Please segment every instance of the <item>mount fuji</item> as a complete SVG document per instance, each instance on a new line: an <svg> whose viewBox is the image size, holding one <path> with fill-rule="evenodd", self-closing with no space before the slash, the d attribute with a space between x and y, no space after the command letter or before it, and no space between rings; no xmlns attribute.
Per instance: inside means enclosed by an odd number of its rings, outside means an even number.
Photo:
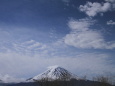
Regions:
<svg viewBox="0 0 115 86"><path fill-rule="evenodd" d="M80 80L79 79L75 74L73 74L67 70L61 67L57 66L51 66L47 68L49 69L45 71L45 72L33 77L33 78L28 79L27 81L33 81L46 80L50 81L57 80L63 80L61 81L65 80L68 81L72 79Z"/></svg>

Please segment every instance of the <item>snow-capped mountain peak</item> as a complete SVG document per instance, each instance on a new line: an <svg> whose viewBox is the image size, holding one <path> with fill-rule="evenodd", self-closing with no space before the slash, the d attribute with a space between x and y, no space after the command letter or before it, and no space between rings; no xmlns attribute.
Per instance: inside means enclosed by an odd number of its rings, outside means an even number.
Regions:
<svg viewBox="0 0 115 86"><path fill-rule="evenodd" d="M78 77L67 70L61 67L57 66L52 66L48 67L48 70L43 73L40 74L32 78L31 80L36 80L34 81L41 80L69 80L73 78L76 79L78 79Z"/></svg>

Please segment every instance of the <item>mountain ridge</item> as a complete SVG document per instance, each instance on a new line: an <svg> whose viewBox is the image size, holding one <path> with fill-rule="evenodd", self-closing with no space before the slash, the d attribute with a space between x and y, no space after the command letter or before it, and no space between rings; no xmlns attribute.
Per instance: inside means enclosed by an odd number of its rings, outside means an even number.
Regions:
<svg viewBox="0 0 115 86"><path fill-rule="evenodd" d="M65 80L69 80L74 78L74 79L78 80L79 79L77 75L73 74L67 70L59 66L52 66L48 67L48 71L47 69L46 71L42 73L37 75L38 76L34 76L33 78L28 79L28 81L32 81L45 80L51 81L54 80L63 80L61 81Z"/></svg>

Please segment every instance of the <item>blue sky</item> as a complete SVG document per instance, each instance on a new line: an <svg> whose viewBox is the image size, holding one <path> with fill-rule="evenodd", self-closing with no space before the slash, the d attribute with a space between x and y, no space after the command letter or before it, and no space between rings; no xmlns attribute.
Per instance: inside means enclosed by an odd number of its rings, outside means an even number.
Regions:
<svg viewBox="0 0 115 86"><path fill-rule="evenodd" d="M87 75L90 77L96 75L102 74L109 73L115 74L115 57L114 59L115 53L115 18L114 13L115 15L115 0L86 0L80 1L82 0L9 0L0 0L0 70L1 68L0 75L6 81L8 76L20 78L28 78L36 75L44 71L48 66L57 65L61 66L65 68L79 76Z"/></svg>

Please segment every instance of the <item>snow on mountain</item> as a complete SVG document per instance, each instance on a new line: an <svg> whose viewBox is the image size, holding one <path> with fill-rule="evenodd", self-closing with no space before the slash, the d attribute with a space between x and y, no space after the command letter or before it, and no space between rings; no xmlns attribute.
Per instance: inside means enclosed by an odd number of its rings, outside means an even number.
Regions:
<svg viewBox="0 0 115 86"><path fill-rule="evenodd" d="M48 67L48 70L43 73L40 74L28 80L31 81L44 80L52 81L53 80L69 80L74 78L75 79L80 79L78 77L67 70L61 67L57 66L52 66Z"/></svg>

